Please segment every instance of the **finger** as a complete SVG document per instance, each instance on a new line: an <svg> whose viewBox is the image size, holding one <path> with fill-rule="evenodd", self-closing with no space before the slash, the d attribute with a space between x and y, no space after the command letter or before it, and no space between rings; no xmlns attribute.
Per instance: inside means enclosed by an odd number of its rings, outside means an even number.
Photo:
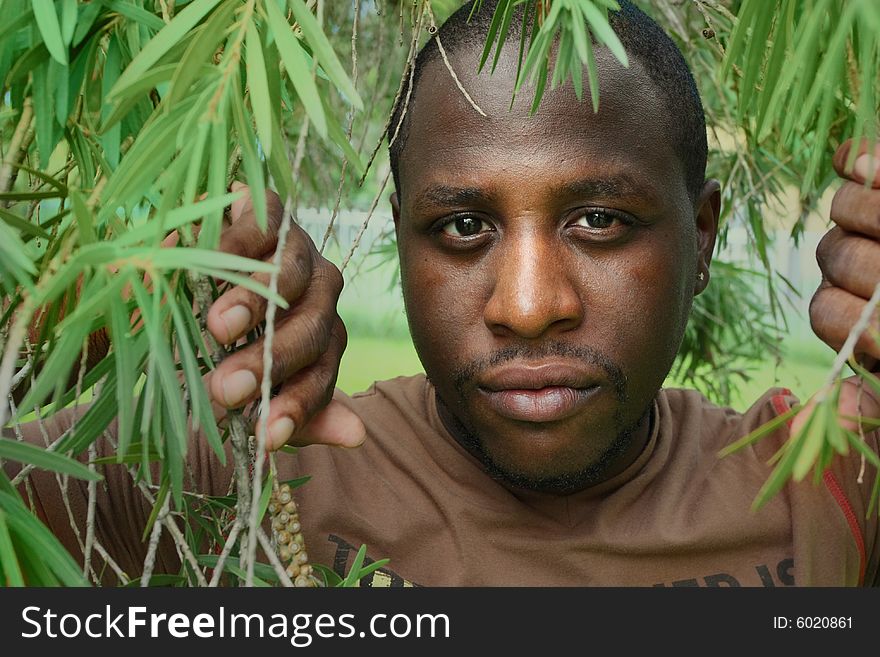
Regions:
<svg viewBox="0 0 880 657"><path fill-rule="evenodd" d="M832 203L830 217L837 225L846 230L859 233L880 239L880 189L867 189L863 185L853 182L847 182L835 193Z"/></svg>
<svg viewBox="0 0 880 657"><path fill-rule="evenodd" d="M839 424L844 429L857 432L861 429L874 429L871 422L859 422L854 418L864 418L869 421L880 419L880 399L869 385L860 384L860 377L849 377L842 382L838 404ZM791 430L791 435L795 435L803 426L810 416L815 405L815 401L810 400L792 421Z"/></svg>
<svg viewBox="0 0 880 657"><path fill-rule="evenodd" d="M315 362L327 349L334 336L334 321L341 323L335 310L336 296L327 290L327 283L314 279L299 304L276 324L272 348L272 369L270 375L273 385L288 378L296 372ZM258 383L263 378L263 346L265 337L261 338L223 361L212 378L212 392L218 401L231 408L238 407L257 397Z"/></svg>
<svg viewBox="0 0 880 657"><path fill-rule="evenodd" d="M880 278L880 245L877 241L844 231L838 228L834 228L822 238L817 249L817 259L825 280L833 286L841 288L858 297L870 298Z"/></svg>
<svg viewBox="0 0 880 657"><path fill-rule="evenodd" d="M847 140L837 150L833 158L833 166L838 175L864 185L866 181L870 180L873 187L880 187L880 143L875 144L873 149L869 152L867 140L860 140L857 153L851 169L846 167L853 144L851 140Z"/></svg>
<svg viewBox="0 0 880 657"><path fill-rule="evenodd" d="M268 303L265 297L249 289L239 286L226 292L213 303L207 316L207 328L221 344L231 344L264 320ZM310 241L306 241L295 231L285 246L281 261L281 272L278 277L277 288L278 293L291 304L300 299L310 285L321 282L316 280L316 266L335 269L329 262L314 259L318 257ZM252 275L252 280L268 286L271 275L264 273ZM329 283L323 288L321 292L333 290ZM338 297L338 290L334 299Z"/></svg>
<svg viewBox="0 0 880 657"><path fill-rule="evenodd" d="M346 417L346 412L352 413L343 407L333 412L331 421L320 421L312 427L314 420L331 401L334 392L340 360L346 341L345 329L340 319L335 326L333 337L328 348L313 365L297 373L285 382L277 396L271 400L267 422L267 443L273 450L287 443L301 446L314 443L333 444L350 447L359 445L364 440L364 432L355 430L362 425L359 419L355 422Z"/></svg>
<svg viewBox="0 0 880 657"><path fill-rule="evenodd" d="M264 231L258 226L250 193L245 193L243 197L233 202L230 207L231 225L223 230L221 235L219 249L225 252L251 258L261 258L274 249L283 212L283 208L278 195L267 189L266 193L268 229ZM247 186L235 181L231 187L232 191L248 191Z"/></svg>
<svg viewBox="0 0 880 657"><path fill-rule="evenodd" d="M338 400L331 400L330 404L316 415L303 429L294 436L293 443L298 446L305 446L315 444L338 446L352 448L360 446L366 440L366 429L360 417Z"/></svg>
<svg viewBox="0 0 880 657"><path fill-rule="evenodd" d="M838 287L824 283L814 295L810 305L810 319L813 330L820 338L835 350L839 350L843 345L865 306L867 300ZM878 328L878 316L876 308L868 330L858 338L854 354L858 357L866 355L873 358L880 358L880 346L874 338Z"/></svg>

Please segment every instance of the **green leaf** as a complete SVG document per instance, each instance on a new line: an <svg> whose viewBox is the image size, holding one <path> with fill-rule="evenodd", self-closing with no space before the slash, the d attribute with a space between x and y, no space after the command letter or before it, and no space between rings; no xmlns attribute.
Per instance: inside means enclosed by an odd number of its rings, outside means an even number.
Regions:
<svg viewBox="0 0 880 657"><path fill-rule="evenodd" d="M0 219L10 227L32 236L44 239L49 239L49 234L40 226L30 222L19 216L0 207ZM32 265L31 261L24 256L22 262ZM33 274L36 270L31 270Z"/></svg>
<svg viewBox="0 0 880 657"><path fill-rule="evenodd" d="M352 82L341 64L317 19L301 0L289 0L288 3L303 32L305 38L311 47L313 56L323 68L331 82L342 92L356 109L363 110L363 103Z"/></svg>
<svg viewBox="0 0 880 657"><path fill-rule="evenodd" d="M320 135L327 138L327 121L319 93L308 61L298 40L293 34L287 20L274 2L267 2L265 6L268 14L268 22L289 78L297 92L311 121Z"/></svg>
<svg viewBox="0 0 880 657"><path fill-rule="evenodd" d="M77 0L61 0L61 19L60 23L61 31L61 36L66 47L70 45L74 35L77 23L78 5Z"/></svg>
<svg viewBox="0 0 880 657"><path fill-rule="evenodd" d="M241 152L243 165L247 175L254 212L258 225L263 231L267 230L268 222L265 181L262 162L256 148L255 136L251 127L251 121L243 100L236 95L231 100L231 110Z"/></svg>
<svg viewBox="0 0 880 657"><path fill-rule="evenodd" d="M39 561L66 586L89 586L88 582L82 574L81 569L59 542L22 504L19 500L5 492L0 491L0 508L7 513L6 521L9 527L21 540L27 548L21 552L22 556L39 555Z"/></svg>
<svg viewBox="0 0 880 657"><path fill-rule="evenodd" d="M10 587L22 587L26 585L21 571L12 541L6 518L6 513L0 509L0 584Z"/></svg>
<svg viewBox="0 0 880 657"><path fill-rule="evenodd" d="M816 461L829 431L829 422L837 422L830 410L830 405L826 401L816 405L812 411L809 419L801 430L804 435L802 444L793 463L792 476L797 481L802 480Z"/></svg>
<svg viewBox="0 0 880 657"><path fill-rule="evenodd" d="M139 25L147 28L156 32L161 31L166 25L163 20L154 14L126 0L101 0L104 5L113 11L117 12Z"/></svg>
<svg viewBox="0 0 880 657"><path fill-rule="evenodd" d="M591 32L595 35L597 39L606 45L618 61L625 67L629 67L628 56L620 40L609 24L607 16L607 10L600 10L589 2L581 2L579 6L584 16L589 23Z"/></svg>
<svg viewBox="0 0 880 657"><path fill-rule="evenodd" d="M250 98L261 146L267 157L271 156L272 146L272 118L273 114L260 36L253 22L247 25L246 46L246 62L248 86L250 91Z"/></svg>
<svg viewBox="0 0 880 657"><path fill-rule="evenodd" d="M37 25L45 45L53 59L63 65L67 65L68 61L67 50L62 35L58 17L53 3L49 0L37 0L32 6Z"/></svg>
<svg viewBox="0 0 880 657"><path fill-rule="evenodd" d="M104 478L100 475L91 471L84 465L59 453L47 450L25 442L0 437L0 458L16 461L22 463L29 463L41 469L66 474L83 480L98 481Z"/></svg>
<svg viewBox="0 0 880 657"><path fill-rule="evenodd" d="M194 0L174 16L173 20L159 31L136 56L123 73L117 83L117 87L121 88L148 71L161 57L173 47L218 4L219 0Z"/></svg>

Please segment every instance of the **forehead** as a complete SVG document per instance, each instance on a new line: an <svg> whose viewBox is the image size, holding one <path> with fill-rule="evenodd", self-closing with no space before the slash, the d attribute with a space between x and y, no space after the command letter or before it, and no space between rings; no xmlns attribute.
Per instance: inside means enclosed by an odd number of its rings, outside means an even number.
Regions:
<svg viewBox="0 0 880 657"><path fill-rule="evenodd" d="M603 49L597 49L600 95L600 111L594 114L585 80L583 100L578 100L570 84L554 89L548 87L536 115L530 113L534 90L525 84L513 103L516 60L504 54L494 74L476 72L479 50L464 46L449 58L456 75L486 116L481 116L459 90L441 58L426 64L410 106L409 127L399 166L403 202L426 187L451 184L492 185L527 175L531 181L546 180L548 186L585 178L625 179L629 186L641 186L646 193L687 195L683 167L675 150L669 129L671 118L657 88L636 60L625 69Z"/></svg>

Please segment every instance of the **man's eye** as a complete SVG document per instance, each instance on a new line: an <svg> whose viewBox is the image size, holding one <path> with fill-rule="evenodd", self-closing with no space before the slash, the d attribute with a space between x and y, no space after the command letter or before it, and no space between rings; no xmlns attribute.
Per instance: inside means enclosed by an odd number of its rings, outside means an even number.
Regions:
<svg viewBox="0 0 880 657"><path fill-rule="evenodd" d="M489 225L481 219L471 216L461 216L454 219L445 224L441 229L445 234L454 237L468 237L473 236L490 229Z"/></svg>
<svg viewBox="0 0 880 657"><path fill-rule="evenodd" d="M618 219L617 217L604 211L598 210L589 210L581 213L573 224L593 229L606 229L611 227Z"/></svg>

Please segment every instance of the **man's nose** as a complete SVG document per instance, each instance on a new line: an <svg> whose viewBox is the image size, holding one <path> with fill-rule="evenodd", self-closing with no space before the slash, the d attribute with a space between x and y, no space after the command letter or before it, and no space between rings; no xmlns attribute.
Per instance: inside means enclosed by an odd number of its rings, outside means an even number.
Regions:
<svg viewBox="0 0 880 657"><path fill-rule="evenodd" d="M557 240L538 235L529 235L516 238L510 237L508 244L496 246L494 288L484 311L484 320L488 328L497 335L533 339L549 334L557 334L578 327L583 319L583 303L574 282L574 271L567 271L566 263L571 262L563 251L566 247Z"/></svg>

